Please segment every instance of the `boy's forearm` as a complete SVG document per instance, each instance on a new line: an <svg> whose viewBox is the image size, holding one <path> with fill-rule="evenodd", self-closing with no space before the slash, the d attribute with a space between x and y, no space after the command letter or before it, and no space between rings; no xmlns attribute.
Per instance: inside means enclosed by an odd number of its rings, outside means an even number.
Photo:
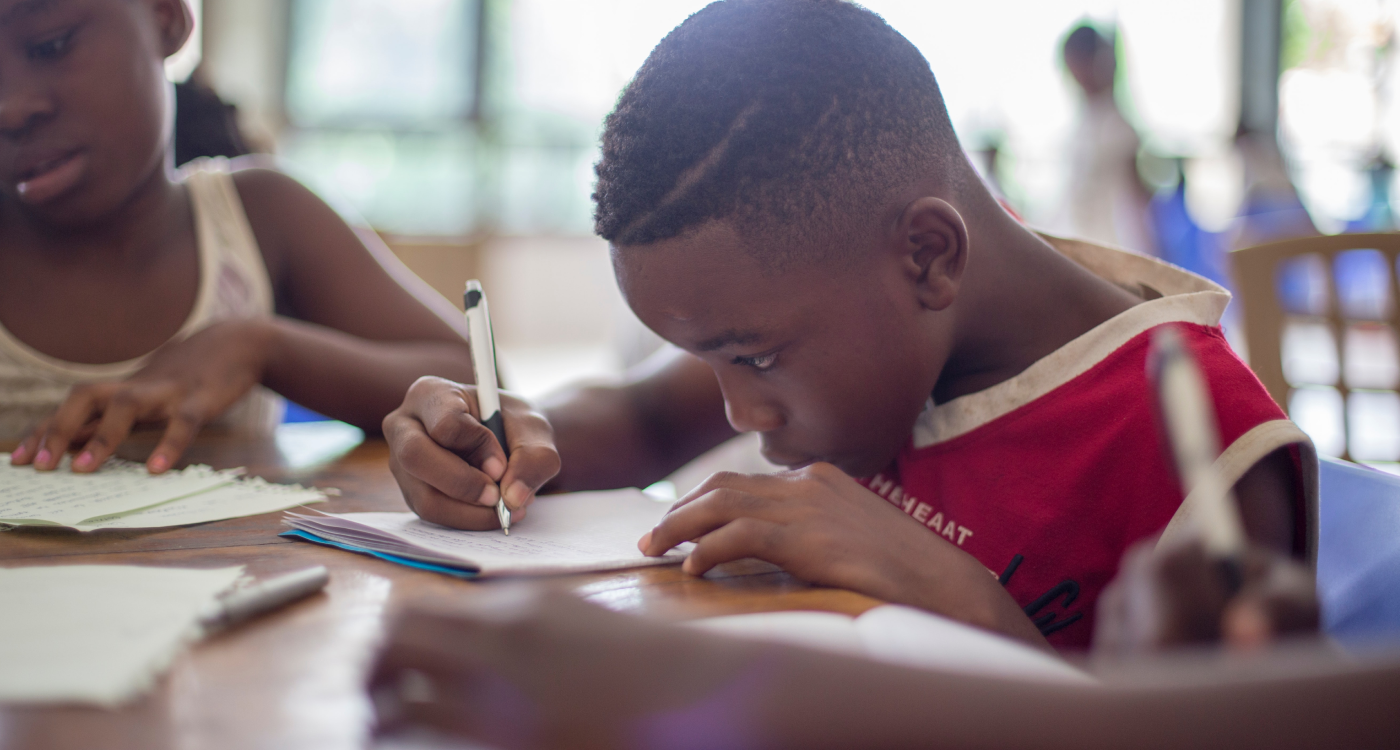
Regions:
<svg viewBox="0 0 1400 750"><path fill-rule="evenodd" d="M545 487L546 491L578 491L647 485L667 475L665 452L657 441L648 439L643 423L630 400L620 387L597 385L571 388L546 400L541 408L554 430L555 444L560 454L561 472Z"/></svg>
<svg viewBox="0 0 1400 750"><path fill-rule="evenodd" d="M550 491L575 491L646 485L659 481L697 456L736 434L725 420L723 399L708 367L694 358L675 352L662 352L630 373L627 379L619 383L576 386L543 399L540 407L552 424L562 466L560 474L546 487Z"/></svg>
<svg viewBox="0 0 1400 750"><path fill-rule="evenodd" d="M711 430L695 430L688 433L683 425L673 429L657 421L625 386L596 385L573 388L545 401L543 410L554 429L555 443L561 458L562 472L546 487L550 491L578 491L647 485L660 480L732 434Z"/></svg>
<svg viewBox="0 0 1400 750"><path fill-rule="evenodd" d="M267 320L270 337L262 383L295 403L352 424L370 433L379 433L384 416L399 406L408 387L420 376L434 375L465 383L473 382L470 352L465 342L459 344L448 341L372 341L314 324L279 316Z"/></svg>

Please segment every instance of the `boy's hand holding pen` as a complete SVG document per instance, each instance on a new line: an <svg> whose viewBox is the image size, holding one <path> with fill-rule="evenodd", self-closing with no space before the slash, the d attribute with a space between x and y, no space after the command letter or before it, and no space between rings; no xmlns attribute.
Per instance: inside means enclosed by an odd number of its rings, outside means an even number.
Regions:
<svg viewBox="0 0 1400 750"><path fill-rule="evenodd" d="M549 421L523 401L496 390L495 360L485 299L478 282L468 282L466 302L477 385L465 385L434 377L422 377L410 387L401 406L385 418L382 431L391 444L390 467L411 509L425 520L458 529L477 530L500 528L508 532L511 521L523 518L527 507L541 487L559 472L560 463Z"/></svg>

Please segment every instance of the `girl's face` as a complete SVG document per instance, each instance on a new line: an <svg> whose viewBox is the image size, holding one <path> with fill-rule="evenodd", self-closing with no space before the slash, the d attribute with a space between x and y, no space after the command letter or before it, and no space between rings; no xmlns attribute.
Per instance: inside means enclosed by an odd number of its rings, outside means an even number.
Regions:
<svg viewBox="0 0 1400 750"><path fill-rule="evenodd" d="M181 46L190 33L190 20L181 0L0 0L0 194L6 202L44 223L73 229L99 221L123 207L141 185L162 177L172 118L162 60Z"/></svg>

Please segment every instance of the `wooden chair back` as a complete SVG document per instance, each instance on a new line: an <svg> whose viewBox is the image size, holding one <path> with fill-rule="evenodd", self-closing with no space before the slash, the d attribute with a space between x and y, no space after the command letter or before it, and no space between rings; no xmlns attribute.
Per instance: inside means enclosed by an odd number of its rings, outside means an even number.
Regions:
<svg viewBox="0 0 1400 750"><path fill-rule="evenodd" d="M1400 286L1397 282L1397 259L1400 255L1400 232L1307 237L1275 242L1236 250L1228 254L1238 302L1243 308L1242 323L1250 365L1279 405L1288 411L1295 392L1300 388L1334 388L1341 398L1343 426L1362 402L1353 402L1353 391L1368 393L1363 399L1400 391L1400 382L1379 382L1371 375L1361 378L1358 352L1367 354L1373 363L1377 353L1395 361L1391 365L1400 380L1400 346L1393 345L1400 330ZM1327 367L1311 368L1320 378L1297 374L1304 368L1288 366L1285 339L1295 333L1319 334L1329 331L1336 362L1334 382L1325 382ZM1353 431L1344 425L1342 434L1346 439L1340 457L1350 457ZM1325 336L1313 335L1312 342L1325 341ZM1398 456L1375 460L1398 460Z"/></svg>

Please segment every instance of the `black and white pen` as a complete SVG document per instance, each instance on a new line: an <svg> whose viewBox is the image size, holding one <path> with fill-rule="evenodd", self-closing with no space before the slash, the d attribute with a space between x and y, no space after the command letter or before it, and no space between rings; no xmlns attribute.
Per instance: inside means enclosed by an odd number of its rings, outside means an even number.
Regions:
<svg viewBox="0 0 1400 750"><path fill-rule="evenodd" d="M479 280L467 280L464 298L465 314L469 329L471 351L476 381L477 397L482 423L492 432L508 459L509 449L505 434L498 389L494 345L487 300ZM502 491L495 506L499 522L505 534L509 536L510 524L510 514L505 504Z"/></svg>
<svg viewBox="0 0 1400 750"><path fill-rule="evenodd" d="M1209 391L1203 374L1174 326L1166 325L1154 332L1149 372L1156 385L1166 435L1184 491L1197 497L1192 521L1208 555L1221 562L1233 588L1239 585L1241 560L1247 545L1235 495L1214 465L1220 453L1219 431Z"/></svg>
<svg viewBox="0 0 1400 750"><path fill-rule="evenodd" d="M202 614L200 621L206 635L222 631L301 599L311 596L325 587L329 579L328 570L323 566L316 566L277 577L264 580L221 597Z"/></svg>

